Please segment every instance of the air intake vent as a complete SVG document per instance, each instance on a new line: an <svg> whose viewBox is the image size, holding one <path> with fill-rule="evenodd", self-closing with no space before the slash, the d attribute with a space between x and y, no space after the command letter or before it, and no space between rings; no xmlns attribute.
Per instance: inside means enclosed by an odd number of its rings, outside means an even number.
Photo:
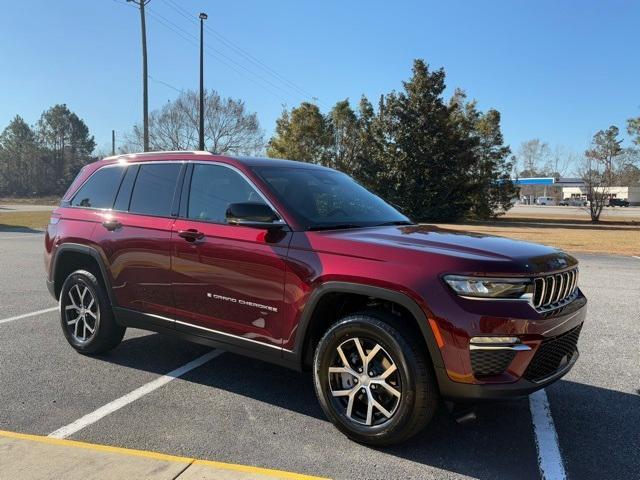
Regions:
<svg viewBox="0 0 640 480"><path fill-rule="evenodd" d="M537 310L542 312L555 309L563 306L574 300L577 295L578 268L564 272L540 277L534 279L535 285L533 300L533 305Z"/></svg>

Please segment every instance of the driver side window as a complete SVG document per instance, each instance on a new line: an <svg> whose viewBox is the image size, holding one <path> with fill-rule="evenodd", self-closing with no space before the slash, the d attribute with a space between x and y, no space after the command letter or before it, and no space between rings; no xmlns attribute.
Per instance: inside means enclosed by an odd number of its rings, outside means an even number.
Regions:
<svg viewBox="0 0 640 480"><path fill-rule="evenodd" d="M189 219L222 223L226 223L226 212L229 204L240 202L251 202L264 203L263 199L253 187L237 172L227 167L216 165L194 164L190 187L187 214Z"/></svg>

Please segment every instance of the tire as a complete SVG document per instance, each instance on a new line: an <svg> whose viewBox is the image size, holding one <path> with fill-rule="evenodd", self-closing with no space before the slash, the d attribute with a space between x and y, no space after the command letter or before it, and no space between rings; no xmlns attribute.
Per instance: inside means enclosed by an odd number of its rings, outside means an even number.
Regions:
<svg viewBox="0 0 640 480"><path fill-rule="evenodd" d="M315 390L322 409L333 424L348 437L358 442L374 446L383 446L403 442L420 431L430 422L439 405L439 394L432 365L425 347L409 331L397 326L397 319L392 315L380 312L361 312L346 317L331 326L319 342L314 355L313 370ZM377 353L369 358L367 371L357 371L365 366L357 343L361 345L361 350L368 358L376 348ZM383 381L386 385L379 383L383 375L387 375Z"/></svg>
<svg viewBox="0 0 640 480"><path fill-rule="evenodd" d="M117 325L105 289L91 272L84 270L78 270L69 275L62 286L59 303L61 324L62 330L69 344L80 353L89 355L104 353L116 347L121 341L127 328Z"/></svg>

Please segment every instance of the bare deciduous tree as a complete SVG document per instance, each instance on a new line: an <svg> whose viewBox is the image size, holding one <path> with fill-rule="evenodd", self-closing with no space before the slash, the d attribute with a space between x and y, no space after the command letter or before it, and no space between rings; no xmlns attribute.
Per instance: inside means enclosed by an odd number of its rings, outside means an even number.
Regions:
<svg viewBox="0 0 640 480"><path fill-rule="evenodd" d="M207 150L215 153L254 154L261 152L264 147L264 138L256 114L248 112L243 101L229 98L221 98L213 89L205 93L205 146ZM180 94L177 99L150 113L149 124L150 150L154 151L165 150L193 150L198 148L198 94L193 91L187 91ZM142 126L135 125L132 132L127 138L127 142L121 151L142 151Z"/></svg>
<svg viewBox="0 0 640 480"><path fill-rule="evenodd" d="M548 143L544 142L537 138L522 143L518 152L517 157L520 163L520 168L523 170L519 173L523 176L536 176L541 170L550 157L550 149Z"/></svg>
<svg viewBox="0 0 640 480"><path fill-rule="evenodd" d="M589 210L592 222L598 222L603 209L607 203L610 190L612 185L613 177L603 166L602 162L598 161L594 157L585 155L579 170L579 174L583 181L587 192L587 198L589 201Z"/></svg>

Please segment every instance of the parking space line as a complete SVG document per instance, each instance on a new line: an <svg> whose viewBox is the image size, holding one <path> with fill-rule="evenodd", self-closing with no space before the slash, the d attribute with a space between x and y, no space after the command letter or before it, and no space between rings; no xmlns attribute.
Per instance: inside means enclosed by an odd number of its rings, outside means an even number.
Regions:
<svg viewBox="0 0 640 480"><path fill-rule="evenodd" d="M637 256L633 255L634 258L639 259L640 259L640 256Z"/></svg>
<svg viewBox="0 0 640 480"><path fill-rule="evenodd" d="M3 319L0 320L0 324L6 323L12 321L26 318L42 314L52 312L58 310L58 306L54 307L53 307L29 313L16 316Z"/></svg>
<svg viewBox="0 0 640 480"><path fill-rule="evenodd" d="M536 446L538 453L538 463L541 476L543 480L566 480L566 475L562 458L560 451L558 439L545 390L542 389L529 395L529 404L532 417Z"/></svg>
<svg viewBox="0 0 640 480"><path fill-rule="evenodd" d="M180 377L222 354L224 350L213 350L170 372L105 405L69 424L64 426L48 435L48 437L61 439L65 438L94 423L112 413L159 388L175 379Z"/></svg>
<svg viewBox="0 0 640 480"><path fill-rule="evenodd" d="M187 463L191 466L202 466L217 469L285 479L314 480L327 480L321 477L306 475L287 471L257 467L247 465L206 460L173 455L150 451L133 449L92 443L80 441L54 438L37 435L0 430L0 438L5 438L28 441L57 446L76 448L90 451L107 453L126 456L140 457L167 462Z"/></svg>

